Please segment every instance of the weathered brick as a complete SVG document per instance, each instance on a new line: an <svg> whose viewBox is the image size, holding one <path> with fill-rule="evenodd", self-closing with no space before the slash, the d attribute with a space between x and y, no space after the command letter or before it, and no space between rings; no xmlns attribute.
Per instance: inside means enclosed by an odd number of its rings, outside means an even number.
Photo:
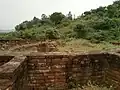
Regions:
<svg viewBox="0 0 120 90"><path fill-rule="evenodd" d="M13 86L12 85L13 90L45 90L52 86L53 86L54 89L51 88L51 90L68 90L64 88L68 87L67 86L66 83L68 83L69 79L77 80L76 81L76 82L84 84L89 80L94 80L99 82L105 79L104 77L106 76L109 80L120 83L120 55L116 54L110 54L108 57L108 54L100 54L102 53L95 54L91 53L89 54L79 55L65 54L65 55L62 53L44 53L42 54L38 54L34 56L34 55L27 56L27 59L24 58L22 59L17 58L16 60L12 59L9 64L2 64L4 65L0 67L0 79L9 79ZM109 68L105 68L106 62L104 61L108 60L109 66ZM3 87L8 84L6 83L4 86L1 80L0 82L0 87ZM5 62L7 61L6 59ZM103 71L106 70L108 71Z"/></svg>

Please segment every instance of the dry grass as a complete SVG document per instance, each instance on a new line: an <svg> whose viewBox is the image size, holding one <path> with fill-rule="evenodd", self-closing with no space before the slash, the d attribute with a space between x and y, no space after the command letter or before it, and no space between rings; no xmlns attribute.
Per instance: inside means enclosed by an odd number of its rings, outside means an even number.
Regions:
<svg viewBox="0 0 120 90"><path fill-rule="evenodd" d="M115 90L111 88L102 87L94 86L87 86L85 87L83 88L85 89L77 88L71 90Z"/></svg>
<svg viewBox="0 0 120 90"><path fill-rule="evenodd" d="M89 42L89 41L83 39L80 39L76 40L72 40L68 42L67 42L60 40L58 41L61 43L58 48L60 52L66 52L64 51L73 52L85 52L97 50L95 51L99 50L97 51L102 50L109 50L115 48L120 48L120 46L115 46L111 44L107 43L103 42L105 43L98 44L94 44Z"/></svg>
<svg viewBox="0 0 120 90"><path fill-rule="evenodd" d="M113 86L111 86L108 88L104 86L105 87L101 87L97 85L94 85L89 81L86 86L82 86L82 89L80 88L74 88L70 90L72 90L115 90Z"/></svg>
<svg viewBox="0 0 120 90"><path fill-rule="evenodd" d="M59 52L85 52L94 51L105 50L109 50L115 48L120 48L120 46L116 46L105 42L98 44L90 43L89 41L82 39L75 39L71 40L66 40L68 41L64 40L60 40L56 41L57 43L57 48ZM21 48L19 52L26 52L27 53L32 51L33 52L37 51L36 50L34 47L34 51L31 47L30 50L23 50L26 45L22 45L23 46L19 46L24 48ZM3 50L6 51L12 51L10 50L16 48L16 46L12 46L14 47L10 47L9 50ZM32 45L35 45L35 43L32 43ZM0 51L2 51L1 49Z"/></svg>

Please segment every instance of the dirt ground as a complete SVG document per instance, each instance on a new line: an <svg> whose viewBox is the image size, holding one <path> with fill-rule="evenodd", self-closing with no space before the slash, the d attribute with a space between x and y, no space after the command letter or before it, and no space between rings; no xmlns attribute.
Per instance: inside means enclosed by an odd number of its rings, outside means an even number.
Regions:
<svg viewBox="0 0 120 90"><path fill-rule="evenodd" d="M81 39L79 40L74 40L67 42L63 40L51 41L34 41L22 40L14 41L16 40L8 41L0 41L0 52L4 53L3 52L3 51L5 52L9 52L10 54L10 52L14 53L12 52L23 53L38 52L86 52L93 51L108 50L113 49L120 48L120 45L114 45L107 43L102 43L98 44L90 43L90 42L86 40L81 40Z"/></svg>

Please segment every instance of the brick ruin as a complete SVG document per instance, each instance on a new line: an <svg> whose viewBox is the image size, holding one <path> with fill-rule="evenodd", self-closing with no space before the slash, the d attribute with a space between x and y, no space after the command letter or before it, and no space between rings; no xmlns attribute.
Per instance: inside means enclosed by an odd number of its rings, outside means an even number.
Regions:
<svg viewBox="0 0 120 90"><path fill-rule="evenodd" d="M0 40L0 51L6 51L4 50L11 52L53 52L58 51L57 47L57 43L54 41L41 41L31 40L33 41L25 40Z"/></svg>
<svg viewBox="0 0 120 90"><path fill-rule="evenodd" d="M6 54L4 53L0 54L0 90L67 90L75 85L79 85L78 84L82 85L86 84L89 80L93 81L100 85L102 84L111 85L111 84L115 86L115 90L120 90L120 54L115 52L101 52L81 53L63 53L57 52L51 53L53 52L49 52L45 53L33 53L22 55Z"/></svg>
<svg viewBox="0 0 120 90"><path fill-rule="evenodd" d="M68 90L68 89L79 85L81 86L85 84L90 80L90 81L95 83L98 85L107 85L105 86L113 85L115 88L115 90L120 90L120 49L112 50L108 52L103 51L84 53L68 53L62 52L64 53L57 52L56 44L54 42L52 43L48 41L49 42L30 41L22 40L1 40L0 43L0 50L8 49L11 52L2 52L2 54L0 54L0 90ZM22 52L20 53L17 51L24 51L27 50L28 52L27 54ZM9 49L9 47L13 47L11 46L16 46L15 48ZM28 50L36 51L38 52L31 52Z"/></svg>

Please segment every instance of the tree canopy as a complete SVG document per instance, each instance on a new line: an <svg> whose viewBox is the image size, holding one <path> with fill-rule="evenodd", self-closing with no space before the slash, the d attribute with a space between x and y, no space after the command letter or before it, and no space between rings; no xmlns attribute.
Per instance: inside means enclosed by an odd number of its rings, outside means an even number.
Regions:
<svg viewBox="0 0 120 90"><path fill-rule="evenodd" d="M15 33L17 32L18 35L14 34L10 35L10 36L15 35L16 38L23 38L24 35L24 38L34 38L34 40L36 36L37 40L39 38L48 38L49 36L49 39L54 38L58 39L57 35L60 38L80 38L89 39L87 40L96 41L98 42L103 41L120 40L120 0L118 0L114 2L112 3L114 4L103 7L100 6L99 8L95 9L91 9L90 11L86 11L81 15L77 18L73 20L72 17L73 16L71 11L66 15L60 12L55 12L48 16L46 14L42 14L41 17L41 18L34 17L31 21L24 21L20 24L15 26L16 32L12 32ZM8 38L9 35L7 35ZM58 34L59 32L59 36ZM27 34L28 33L30 34Z"/></svg>

